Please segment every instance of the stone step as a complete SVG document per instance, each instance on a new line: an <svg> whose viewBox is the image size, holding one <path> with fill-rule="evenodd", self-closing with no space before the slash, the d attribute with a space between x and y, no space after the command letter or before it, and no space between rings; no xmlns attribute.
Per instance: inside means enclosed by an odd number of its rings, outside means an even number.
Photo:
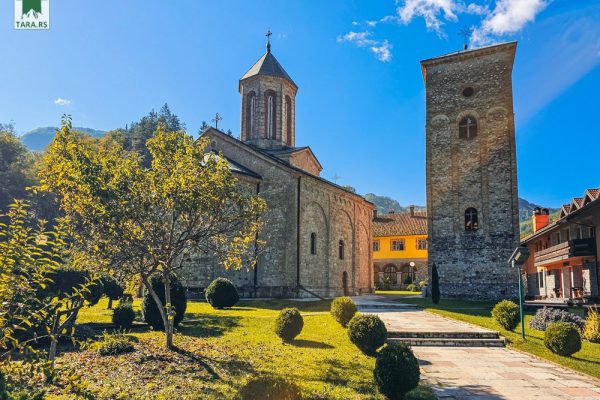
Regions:
<svg viewBox="0 0 600 400"><path fill-rule="evenodd" d="M460 331L450 332L447 331L443 332L422 332L400 331L388 330L388 337L393 338L437 339L499 339L500 337L499 332L491 331L466 331L458 332Z"/></svg>
<svg viewBox="0 0 600 400"><path fill-rule="evenodd" d="M421 338L399 337L391 337L386 340L390 343L405 343L411 346L421 346L444 347L505 347L505 339L502 337L494 339L459 338Z"/></svg>

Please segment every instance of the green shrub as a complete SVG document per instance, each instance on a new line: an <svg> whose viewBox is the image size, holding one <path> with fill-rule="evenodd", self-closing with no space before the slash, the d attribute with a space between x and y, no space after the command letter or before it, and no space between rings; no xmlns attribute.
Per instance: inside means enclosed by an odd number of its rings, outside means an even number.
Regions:
<svg viewBox="0 0 600 400"><path fill-rule="evenodd" d="M208 302L214 308L220 309L232 307L239 301L239 295L236 288L230 280L223 278L217 278L206 288L205 295Z"/></svg>
<svg viewBox="0 0 600 400"><path fill-rule="evenodd" d="M7 398L8 394L7 395L6 381L5 377L2 371L0 369L0 400L3 400Z"/></svg>
<svg viewBox="0 0 600 400"><path fill-rule="evenodd" d="M571 323L563 322L556 322L549 325L546 329L544 337L544 343L547 348L554 353L563 356L570 356L581 349L581 337L578 328Z"/></svg>
<svg viewBox="0 0 600 400"><path fill-rule="evenodd" d="M407 285L407 290L413 292L419 292L421 290L419 285L414 283Z"/></svg>
<svg viewBox="0 0 600 400"><path fill-rule="evenodd" d="M77 290L81 290L85 285L86 287L82 294L84 298L90 306L98 303L104 292L103 286L100 278L91 282L91 276L88 271L71 268L62 267L55 270L49 275L51 282L45 290L50 293L62 299L73 295Z"/></svg>
<svg viewBox="0 0 600 400"><path fill-rule="evenodd" d="M240 389L235 398L237 400L301 400L302 396L300 388L294 383L283 378L263 376L262 377L254 378L250 380L244 385Z"/></svg>
<svg viewBox="0 0 600 400"><path fill-rule="evenodd" d="M103 335L102 341L99 344L97 349L99 354L103 356L121 354L131 352L135 350L133 338L122 333L109 334L105 332Z"/></svg>
<svg viewBox="0 0 600 400"><path fill-rule="evenodd" d="M112 307L112 302L119 299L123 296L125 290L124 286L119 283L119 281L112 276L108 275L104 275L101 279L103 286L104 290L104 294L108 297L109 301L108 308L111 309Z"/></svg>
<svg viewBox="0 0 600 400"><path fill-rule="evenodd" d="M428 281L424 280L422 280L419 282L419 286L422 288L428 286Z"/></svg>
<svg viewBox="0 0 600 400"><path fill-rule="evenodd" d="M343 326L346 327L349 322L356 313L357 309L356 305L350 297L344 296L346 297L340 297L333 300L330 311L334 319Z"/></svg>
<svg viewBox="0 0 600 400"><path fill-rule="evenodd" d="M351 341L353 343L364 353L368 355L373 355L385 342L387 338L387 330L384 323L378 316L369 314L358 314L351 319L348 325L348 334Z"/></svg>
<svg viewBox="0 0 600 400"><path fill-rule="evenodd" d="M187 298L185 290L175 275L170 275L170 281L171 303L175 310L174 327L176 327L183 319L187 305ZM164 325L160 313L154 300L146 289L145 291L142 306L142 312L145 321L156 330L164 330ZM156 275L151 278L151 284L153 289L157 294L164 306L165 300L164 284L160 275Z"/></svg>
<svg viewBox="0 0 600 400"><path fill-rule="evenodd" d="M420 371L418 361L409 347L405 343L393 344L385 346L377 355L374 372L374 378L379 391L391 400L399 400L403 399L406 393L417 387L420 379Z"/></svg>
<svg viewBox="0 0 600 400"><path fill-rule="evenodd" d="M510 331L514 330L520 321L519 306L513 302L508 300L503 300L498 303L494 307L491 314L494 319L499 325L505 329Z"/></svg>
<svg viewBox="0 0 600 400"><path fill-rule="evenodd" d="M135 312L133 309L132 303L127 301L120 301L117 307L113 310L112 323L119 329L129 329L132 325L135 318Z"/></svg>
<svg viewBox="0 0 600 400"><path fill-rule="evenodd" d="M583 330L583 335L584 339L594 343L600 343L600 315L596 307L588 309L588 313Z"/></svg>
<svg viewBox="0 0 600 400"><path fill-rule="evenodd" d="M275 332L283 341L287 342L292 341L295 337L299 335L302 330L304 324L303 319L298 309L294 308L286 308L281 311L275 321Z"/></svg>

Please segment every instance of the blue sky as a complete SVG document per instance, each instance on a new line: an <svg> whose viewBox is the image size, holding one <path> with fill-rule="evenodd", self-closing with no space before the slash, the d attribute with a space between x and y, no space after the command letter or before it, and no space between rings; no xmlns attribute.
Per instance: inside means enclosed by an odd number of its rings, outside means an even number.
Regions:
<svg viewBox="0 0 600 400"><path fill-rule="evenodd" d="M272 30L273 52L300 88L297 97L297 146L310 145L325 168L322 177L340 176L338 183L354 185L360 193L372 192L393 197L403 204L425 204L424 88L418 61L462 48L461 28L471 27L470 43L476 46L510 40L519 40L513 77L517 136L519 189L521 197L549 206L557 206L591 187L600 187L600 170L598 166L600 91L600 1L587 0L430 0L326 1L306 0L266 1L51 0L51 29L47 31L13 30L13 1L0 3L0 77L0 122L14 121L20 134L39 126L57 125L63 112L72 114L74 125L106 130L121 127L167 102L194 133L218 111L224 118L220 125L238 135L240 103L237 81L264 51L265 30Z"/></svg>

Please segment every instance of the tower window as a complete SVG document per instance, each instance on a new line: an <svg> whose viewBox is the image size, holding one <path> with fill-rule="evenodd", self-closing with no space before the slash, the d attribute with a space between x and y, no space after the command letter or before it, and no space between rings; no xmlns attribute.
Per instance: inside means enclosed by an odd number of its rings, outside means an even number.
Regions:
<svg viewBox="0 0 600 400"><path fill-rule="evenodd" d="M473 231L479 229L478 214L477 210L475 208L469 207L465 212L465 230L468 231Z"/></svg>
<svg viewBox="0 0 600 400"><path fill-rule="evenodd" d="M478 132L477 121L474 117L470 116L466 116L460 121L459 126L459 137L462 139L470 139L476 137Z"/></svg>
<svg viewBox="0 0 600 400"><path fill-rule="evenodd" d="M343 240L340 240L338 246L338 255L340 260L344 260L345 252L345 244Z"/></svg>
<svg viewBox="0 0 600 400"><path fill-rule="evenodd" d="M255 137L255 126L256 104L256 96L254 90L247 95L246 118L246 130L245 134L246 140L251 139Z"/></svg>
<svg viewBox="0 0 600 400"><path fill-rule="evenodd" d="M317 236L315 232L311 233L310 246L310 252L313 256L314 255L317 253L317 245L316 240L317 242Z"/></svg>
<svg viewBox="0 0 600 400"><path fill-rule="evenodd" d="M276 97L274 91L267 91L266 96L266 138L271 139L275 139L276 129Z"/></svg>
<svg viewBox="0 0 600 400"><path fill-rule="evenodd" d="M463 91L462 93L464 97L471 97L474 93L474 89L471 87L466 87Z"/></svg>

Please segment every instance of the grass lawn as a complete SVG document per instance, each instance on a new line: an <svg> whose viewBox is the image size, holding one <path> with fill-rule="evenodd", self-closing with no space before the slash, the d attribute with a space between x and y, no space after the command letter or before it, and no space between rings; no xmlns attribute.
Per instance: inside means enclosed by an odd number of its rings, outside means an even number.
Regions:
<svg viewBox="0 0 600 400"><path fill-rule="evenodd" d="M66 351L60 354L56 364L60 367L81 373L91 392L99 399L231 399L248 382L257 377L288 380L299 386L305 399L384 399L377 392L373 379L374 358L363 355L349 340L346 331L329 314L330 301L302 302L272 300L268 301L243 301L230 310L215 310L205 302L188 302L186 320L180 325L174 341L180 351L166 351L162 349L164 334L146 329L134 329L131 333L138 341L135 352L113 356L100 356L92 349L80 351ZM300 308L304 318L304 329L293 343L285 344L271 331L278 310L289 306ZM78 323L110 323L111 312L106 309L106 301L101 301L97 306L81 310ZM412 392L411 399L435 399L429 389L421 387ZM71 399L64 389L54 388L49 399ZM139 311L139 300L133 304Z"/></svg>
<svg viewBox="0 0 600 400"><path fill-rule="evenodd" d="M522 341L520 323L514 332L505 330L495 323L491 316L491 309L494 303L457 300L448 300L442 299L438 305L433 304L430 298L403 298L401 302L406 303L418 304L426 310L440 315L470 323L498 331L507 338L510 347L554 362L600 379L600 344L583 341L581 350L570 357L565 357L554 354L545 347L543 342L544 332L529 329L529 321L534 313L525 313L525 330L526 340Z"/></svg>

